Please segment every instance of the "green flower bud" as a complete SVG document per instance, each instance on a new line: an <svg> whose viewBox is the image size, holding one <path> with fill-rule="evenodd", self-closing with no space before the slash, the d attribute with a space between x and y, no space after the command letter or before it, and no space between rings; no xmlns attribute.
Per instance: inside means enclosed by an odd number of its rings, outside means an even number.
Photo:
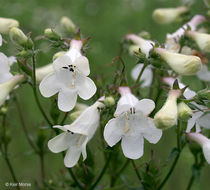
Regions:
<svg viewBox="0 0 210 190"><path fill-rule="evenodd" d="M109 96L105 98L104 102L106 106L111 106L115 104L115 99L111 96Z"/></svg>
<svg viewBox="0 0 210 190"><path fill-rule="evenodd" d="M12 41L17 44L21 46L28 47L26 48L31 48L32 46L32 42L20 29L16 27L12 27L9 32L9 34L11 41Z"/></svg>
<svg viewBox="0 0 210 190"><path fill-rule="evenodd" d="M178 117L183 120L188 120L192 114L192 111L188 105L187 105L183 102L182 102L178 104Z"/></svg>
<svg viewBox="0 0 210 190"><path fill-rule="evenodd" d="M67 32L74 33L76 33L76 27L74 23L73 23L71 19L65 16L63 18L62 16L60 23L61 23L61 27Z"/></svg>
<svg viewBox="0 0 210 190"><path fill-rule="evenodd" d="M51 40L59 40L61 38L59 34L54 30L50 28L46 28L48 29L45 29L44 34L46 37L47 38Z"/></svg>
<svg viewBox="0 0 210 190"><path fill-rule="evenodd" d="M204 99L210 100L210 90L208 89L204 89L202 90L197 93L199 98Z"/></svg>

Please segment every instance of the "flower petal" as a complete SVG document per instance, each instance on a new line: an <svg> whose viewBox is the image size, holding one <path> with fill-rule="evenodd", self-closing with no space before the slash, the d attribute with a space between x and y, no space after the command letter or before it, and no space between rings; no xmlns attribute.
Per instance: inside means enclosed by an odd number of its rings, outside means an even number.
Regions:
<svg viewBox="0 0 210 190"><path fill-rule="evenodd" d="M0 33L0 46L2 46L2 37Z"/></svg>
<svg viewBox="0 0 210 190"><path fill-rule="evenodd" d="M80 147L78 148L77 146L73 146L69 148L64 159L64 163L66 167L72 167L76 165L80 157L81 153L81 149Z"/></svg>
<svg viewBox="0 0 210 190"><path fill-rule="evenodd" d="M121 105L117 106L117 108L114 114L115 117L117 117L121 114L130 110L131 106L127 104L123 104L125 105Z"/></svg>
<svg viewBox="0 0 210 190"><path fill-rule="evenodd" d="M50 74L45 77L44 78L41 82L39 86L40 91L43 96L46 97L50 97L57 93L59 91L59 87L57 81L57 79L55 73L52 73Z"/></svg>
<svg viewBox="0 0 210 190"><path fill-rule="evenodd" d="M67 112L73 109L76 104L77 98L77 94L76 90L73 90L65 88L61 90L58 95L58 106L61 111Z"/></svg>
<svg viewBox="0 0 210 190"><path fill-rule="evenodd" d="M202 116L198 119L198 124L202 127L209 129L210 129L210 113L208 113Z"/></svg>
<svg viewBox="0 0 210 190"><path fill-rule="evenodd" d="M203 65L201 69L197 74L197 75L199 79L207 82L210 81L210 71L209 71L207 66L205 65Z"/></svg>
<svg viewBox="0 0 210 190"><path fill-rule="evenodd" d="M61 56L54 60L53 64L53 68L57 71L58 71L64 67L68 67L68 65L73 65L73 63L70 57L66 55L61 55Z"/></svg>
<svg viewBox="0 0 210 190"><path fill-rule="evenodd" d="M84 56L81 56L77 58L74 62L74 64L83 75L88 76L90 73L89 63L88 59Z"/></svg>
<svg viewBox="0 0 210 190"><path fill-rule="evenodd" d="M97 89L94 82L88 77L85 76L81 74L77 73L76 78L76 80L75 85L78 91L78 95L83 99L86 100L90 98L95 94Z"/></svg>
<svg viewBox="0 0 210 190"><path fill-rule="evenodd" d="M120 141L121 138L124 132L123 133L123 129L122 127L124 126L120 120L120 118L116 118L109 120L109 121L106 125L104 129L104 138L108 145L112 147L113 146Z"/></svg>
<svg viewBox="0 0 210 190"><path fill-rule="evenodd" d="M193 128L196 123L197 126L196 120L197 122L197 119L204 113L200 111L197 112L192 115L192 119L191 117L188 121L186 132L190 132L192 128ZM199 129L197 128L196 133L197 132L200 132L198 131L197 130Z"/></svg>
<svg viewBox="0 0 210 190"><path fill-rule="evenodd" d="M0 74L0 84L6 82L14 76L9 72L8 73L4 73Z"/></svg>
<svg viewBox="0 0 210 190"><path fill-rule="evenodd" d="M155 123L154 125L153 119L149 118L148 119L148 127L144 129L144 133L143 131L142 133L144 137L145 138L151 143L156 144L160 139L162 135L162 130L156 128Z"/></svg>
<svg viewBox="0 0 210 190"><path fill-rule="evenodd" d="M139 81L143 81L142 86L143 87L147 87L151 85L153 77L153 73L151 67L149 67L147 66L144 71L141 77L141 80ZM142 69L144 65L145 64L137 64L133 69L131 72L131 75L134 80L137 80L138 76Z"/></svg>
<svg viewBox="0 0 210 190"><path fill-rule="evenodd" d="M48 147L52 152L57 153L58 153L65 150L69 147L70 138L67 136L70 134L63 132L65 133L62 133L52 139L48 141Z"/></svg>
<svg viewBox="0 0 210 190"><path fill-rule="evenodd" d="M210 143L205 143L202 148L203 149L203 153L205 158L209 165L210 163Z"/></svg>
<svg viewBox="0 0 210 190"><path fill-rule="evenodd" d="M4 54L0 52L0 73L8 73L10 70L9 60L7 56Z"/></svg>
<svg viewBox="0 0 210 190"><path fill-rule="evenodd" d="M137 103L135 107L136 111L136 112L140 111L146 116L150 114L154 109L155 108L155 104L153 100L147 99L143 99L141 100Z"/></svg>
<svg viewBox="0 0 210 190"><path fill-rule="evenodd" d="M144 140L142 136L138 137L140 136L134 136L136 137L132 136L133 137L129 136L123 136L121 143L122 148L124 155L128 158L132 159L136 159L140 158L143 154L144 148Z"/></svg>

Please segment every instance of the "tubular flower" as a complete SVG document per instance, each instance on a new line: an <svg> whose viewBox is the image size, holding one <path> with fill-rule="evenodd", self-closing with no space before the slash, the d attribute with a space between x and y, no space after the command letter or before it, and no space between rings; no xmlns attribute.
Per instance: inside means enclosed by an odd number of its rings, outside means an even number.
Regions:
<svg viewBox="0 0 210 190"><path fill-rule="evenodd" d="M205 33L202 33L194 31L186 31L186 35L192 38L196 43L201 50L202 51L206 52L210 52L210 35Z"/></svg>
<svg viewBox="0 0 210 190"><path fill-rule="evenodd" d="M15 87L18 84L24 80L24 76L22 75L16 75L14 76L5 82L0 84L0 106L3 105L9 94Z"/></svg>
<svg viewBox="0 0 210 190"><path fill-rule="evenodd" d="M209 71L207 66L206 65L202 65L202 66L201 70L197 73L197 76L200 80L208 82L210 81L210 71Z"/></svg>
<svg viewBox="0 0 210 190"><path fill-rule="evenodd" d="M186 88L183 94L183 96L187 99L191 99L198 94L195 93L197 92L192 91L190 88ZM172 77L164 77L163 80L164 83L168 84L171 88L171 90L176 79ZM179 88L181 89L185 87L186 85L182 83L181 83L179 79L176 80L178 80Z"/></svg>
<svg viewBox="0 0 210 190"><path fill-rule="evenodd" d="M184 13L188 11L188 8L186 7L178 7L176 8L161 8L154 10L153 14L153 18L157 23L162 24L168 24L176 21L180 19L180 16Z"/></svg>
<svg viewBox="0 0 210 190"><path fill-rule="evenodd" d="M82 56L80 50L82 46L82 42L77 40L72 40L71 47L69 51L63 55L59 56L53 63L53 67L55 72L48 75L42 80L39 87L41 94L45 97L50 97L57 93L58 93L58 105L59 109L66 112L72 110L76 103L77 97L77 93L82 99L86 100L90 98L94 95L96 91L96 87L93 81L88 77L86 77L90 74L88 58Z"/></svg>
<svg viewBox="0 0 210 190"><path fill-rule="evenodd" d="M0 51L0 84L5 82L9 80L9 79L13 77L13 76L10 72L10 67L15 61L16 63L16 59L13 57L8 57L2 53Z"/></svg>
<svg viewBox="0 0 210 190"><path fill-rule="evenodd" d="M177 100L177 99L181 94L180 90L170 90L168 97L165 103L161 109L155 114L154 118L154 122L157 128L164 129L170 128L171 127L177 124L178 115Z"/></svg>
<svg viewBox="0 0 210 190"><path fill-rule="evenodd" d="M100 117L99 108L105 106L100 102L98 101L86 109L73 123L69 125L59 126L54 126L54 128L58 128L62 130L64 132L50 140L48 143L48 147L52 152L57 153L67 150L67 151L66 155L64 159L64 163L66 167L73 167L77 163L79 159L81 154L83 155L83 160L85 160L87 156L86 153L86 146L93 136L99 124Z"/></svg>
<svg viewBox="0 0 210 190"><path fill-rule="evenodd" d="M2 46L2 37L0 33L0 46Z"/></svg>
<svg viewBox="0 0 210 190"><path fill-rule="evenodd" d="M178 41L180 38L180 37L184 35L186 30L187 30L189 26L191 30L192 31L196 30L198 25L202 23L206 20L204 16L200 15L195 15L190 21L177 30L177 31L172 34L167 34L167 40L170 39L174 39Z"/></svg>
<svg viewBox="0 0 210 190"><path fill-rule="evenodd" d="M196 56L186 55L181 54L177 53L174 53L162 48L155 48L155 52L160 55L161 58L176 72L181 75L193 75L197 73L201 68L202 64L200 58Z"/></svg>
<svg viewBox="0 0 210 190"><path fill-rule="evenodd" d="M210 139L209 139L203 135L199 133L187 133L187 137L191 140L196 142L202 147L203 153L205 158L209 165L210 163Z"/></svg>
<svg viewBox="0 0 210 190"><path fill-rule="evenodd" d="M140 158L143 154L144 144L144 137L151 143L157 143L160 139L162 135L162 131L156 128L154 124L152 119L147 116L152 112L153 108L154 110L155 105L153 101L149 99L143 99L139 101L130 91L129 87L119 87L119 91L121 95L121 97L117 104L117 108L114 115L116 117L112 119L106 124L104 131L104 137L109 146L113 146L121 140L121 144L123 152L125 156L131 159L136 159Z"/></svg>
<svg viewBox="0 0 210 190"><path fill-rule="evenodd" d="M5 34L7 34L9 32L10 28L14 27L18 27L19 26L19 22L17 20L8 18L4 18L0 17L0 33Z"/></svg>
<svg viewBox="0 0 210 190"><path fill-rule="evenodd" d="M128 40L132 41L136 46L137 44L142 52L143 53L147 56L145 57L148 57L151 50L153 48L154 42L150 40L146 40L135 34L127 34L125 38L127 40Z"/></svg>
<svg viewBox="0 0 210 190"><path fill-rule="evenodd" d="M151 85L153 77L153 74L151 66L147 66L144 71L141 77L141 81L143 81L142 86L143 87L147 87ZM144 65L145 64L138 64L132 69L131 74L132 78L135 80L137 80L138 76L142 69Z"/></svg>
<svg viewBox="0 0 210 190"><path fill-rule="evenodd" d="M54 72L54 69L52 64L47 64L49 65L46 65L36 69L36 78L37 82L41 82L44 78L46 76L49 74Z"/></svg>

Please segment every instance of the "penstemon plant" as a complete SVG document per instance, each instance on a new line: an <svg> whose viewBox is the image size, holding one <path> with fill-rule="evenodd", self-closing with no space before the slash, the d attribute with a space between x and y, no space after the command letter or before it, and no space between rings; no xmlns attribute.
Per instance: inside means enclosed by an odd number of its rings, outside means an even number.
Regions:
<svg viewBox="0 0 210 190"><path fill-rule="evenodd" d="M100 189L132 189L159 190L163 189L173 174L184 149L189 148L194 159L192 166L192 173L188 183L183 189L191 190L195 180L199 181L200 174L205 164L210 164L210 101L210 91L208 87L210 79L210 72L208 68L208 53L210 52L209 15L191 15L189 6L182 6L175 8L161 8L154 10L152 17L158 24L169 24L177 21L184 24L172 34L167 34L165 43L161 44L151 38L149 32L143 32L139 34L129 33L123 37L119 55L114 58L112 66L115 71L110 83L101 76L94 76L90 69L95 65L90 63L86 53L90 37L85 38L79 28L67 17L61 18L59 25L55 28L46 28L44 34L39 36L33 36L31 32L26 35L20 28L18 20L7 18L0 18L0 46L10 43L14 44L17 52L14 56L8 57L0 51L0 115L1 119L0 136L0 149L1 155L7 165L17 189L23 189L19 183L19 177L13 167L13 161L10 156L10 143L12 139L8 125L8 111L13 103L16 108L25 136L32 150L39 157L40 165L40 174L41 180L35 183L34 189L85 189L89 190ZM44 127L37 129L37 138L32 137L25 122L28 113L23 113L19 99L19 93L26 84L32 89L34 98L42 117L40 121ZM144 155L144 145L145 141L155 145L160 141L165 131L172 128L177 140L177 146L171 148L171 152L167 160L152 152L150 158L138 165ZM54 153L60 154L66 169L62 174L54 175L55 177L48 176L46 172L46 154L55 157ZM36 44L40 41L46 41L57 53L51 58L52 62L41 67L37 67L37 57L41 56L41 51ZM132 82L128 82L127 64L122 57L127 54L136 58L136 65L131 72ZM190 76L197 78L203 85L202 90L194 92L184 79ZM138 186L128 183L128 170L132 171L139 182ZM50 105L50 109L43 104L43 98ZM101 168L97 169L95 162L99 162ZM11 40L6 41L6 34ZM168 172L162 173L163 168ZM209 3L205 1L207 8ZM91 140L94 144L91 147Z"/></svg>

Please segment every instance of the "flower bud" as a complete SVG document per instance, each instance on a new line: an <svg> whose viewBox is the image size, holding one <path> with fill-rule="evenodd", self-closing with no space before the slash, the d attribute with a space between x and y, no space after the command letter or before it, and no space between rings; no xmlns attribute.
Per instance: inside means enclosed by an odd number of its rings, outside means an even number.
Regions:
<svg viewBox="0 0 210 190"><path fill-rule="evenodd" d="M43 78L49 74L54 72L54 69L52 64L47 64L49 65L46 65L42 67L36 69L36 80L37 82L41 82Z"/></svg>
<svg viewBox="0 0 210 190"><path fill-rule="evenodd" d="M65 16L63 18L62 16L60 23L61 23L61 27L67 32L74 33L76 32L76 27L74 23L73 23L71 19Z"/></svg>
<svg viewBox="0 0 210 190"><path fill-rule="evenodd" d="M191 140L196 142L202 147L203 153L205 158L209 165L210 163L210 140L206 137L203 135L199 133L187 133L187 137Z"/></svg>
<svg viewBox="0 0 210 190"><path fill-rule="evenodd" d="M53 57L53 61L54 61L59 57L66 53L65 51L62 51L55 53Z"/></svg>
<svg viewBox="0 0 210 190"><path fill-rule="evenodd" d="M79 103L77 103L74 109L74 110L69 116L72 121L76 120L86 108L87 108L89 107L85 104Z"/></svg>
<svg viewBox="0 0 210 190"><path fill-rule="evenodd" d="M0 17L0 33L4 34L8 34L8 33L10 29L10 28L14 27L18 27L19 26L19 22L17 20L8 18L4 18Z"/></svg>
<svg viewBox="0 0 210 190"><path fill-rule="evenodd" d="M139 47L140 49L139 45L130 45L128 49L130 55L132 56L136 53L134 52L139 52Z"/></svg>
<svg viewBox="0 0 210 190"><path fill-rule="evenodd" d="M201 68L202 64L200 58L196 56L186 55L181 54L177 53L173 53L162 48L155 48L155 52L160 55L161 58L176 72L181 75L192 75L197 73Z"/></svg>
<svg viewBox="0 0 210 190"><path fill-rule="evenodd" d="M192 111L188 105L187 105L183 102L182 102L178 104L178 117L183 120L188 120L192 114Z"/></svg>
<svg viewBox="0 0 210 190"><path fill-rule="evenodd" d="M176 21L180 19L181 14L186 13L184 12L188 12L188 8L186 7L178 7L176 8L161 8L154 10L153 15L153 19L159 24L168 24Z"/></svg>
<svg viewBox="0 0 210 190"><path fill-rule="evenodd" d="M24 76L22 75L16 75L14 76L6 82L1 84L0 85L0 106L3 105L10 92L13 90L16 85L24 80Z"/></svg>
<svg viewBox="0 0 210 190"><path fill-rule="evenodd" d="M206 52L210 52L210 35L205 33L203 33L192 31L188 31L187 30L186 35L193 39L201 50L202 51Z"/></svg>
<svg viewBox="0 0 210 190"><path fill-rule="evenodd" d="M4 113L3 114L7 113L8 109L6 106L2 106L0 110L0 113Z"/></svg>
<svg viewBox="0 0 210 190"><path fill-rule="evenodd" d="M148 57L151 50L153 48L154 42L150 40L146 40L137 35L133 34L129 34L127 35L126 35L125 39L128 40L132 41L135 45L138 45L138 49L140 49L142 52L143 53L147 56L145 57ZM138 52L138 50L136 51ZM136 49L136 46L135 47Z"/></svg>
<svg viewBox="0 0 210 190"><path fill-rule="evenodd" d="M199 96L200 98L210 100L210 89L204 89L202 90L197 93L198 94L198 98Z"/></svg>
<svg viewBox="0 0 210 190"><path fill-rule="evenodd" d="M20 29L16 27L12 27L9 31L9 35L11 40L15 43L21 46L24 46L30 48L32 47L32 42Z"/></svg>
<svg viewBox="0 0 210 190"><path fill-rule="evenodd" d="M44 33L45 37L51 40L59 40L61 38L59 34L54 30L50 28L46 28L48 29L45 29Z"/></svg>
<svg viewBox="0 0 210 190"><path fill-rule="evenodd" d="M69 116L71 120L72 121L76 120L81 114L83 111L74 111L76 112L72 112Z"/></svg>
<svg viewBox="0 0 210 190"><path fill-rule="evenodd" d="M178 114L177 103L177 98L181 95L181 91L179 90L171 90L169 93L168 97L165 103L161 109L155 114L154 118L154 122L157 128L162 129L166 129L171 127L175 125L176 125L177 121Z"/></svg>
<svg viewBox="0 0 210 190"><path fill-rule="evenodd" d="M106 96L104 102L106 106L111 106L115 104L115 100L112 96L108 96L107 98Z"/></svg>

